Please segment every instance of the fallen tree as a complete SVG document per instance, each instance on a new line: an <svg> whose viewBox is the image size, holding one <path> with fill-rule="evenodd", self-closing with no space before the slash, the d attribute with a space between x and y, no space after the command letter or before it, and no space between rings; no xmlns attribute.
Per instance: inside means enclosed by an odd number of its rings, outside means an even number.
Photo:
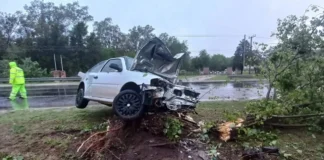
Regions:
<svg viewBox="0 0 324 160"><path fill-rule="evenodd" d="M232 156L235 159L239 159L245 156L250 157L244 154L244 149L239 147L235 149L238 154L234 154L228 153L228 148L233 146L229 145L224 148L210 146L216 142L222 145L222 142L237 140L238 136L240 130L245 127L243 123L244 119L237 119L236 121L220 122L197 122L190 116L188 114L167 112L167 113L152 114L142 117L144 118L129 122L120 120L115 118L109 121L106 131L100 131L92 134L85 140L81 143L77 150L81 158L86 159L102 159L103 157L113 159L129 159L130 157L129 153L133 154L134 151L140 159L151 159L153 154L149 150L156 152L163 152L160 158L170 155L176 158L183 157L183 159L200 159L204 160L223 157L223 158ZM151 148L156 148L155 150Z"/></svg>

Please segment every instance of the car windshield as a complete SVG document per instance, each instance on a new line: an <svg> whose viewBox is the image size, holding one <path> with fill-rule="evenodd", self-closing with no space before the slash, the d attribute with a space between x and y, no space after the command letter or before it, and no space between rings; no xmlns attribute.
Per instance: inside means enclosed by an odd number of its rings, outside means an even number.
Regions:
<svg viewBox="0 0 324 160"><path fill-rule="evenodd" d="M128 71L130 69L134 62L134 58L128 57L123 57L125 58L126 68Z"/></svg>
<svg viewBox="0 0 324 160"><path fill-rule="evenodd" d="M103 62L106 62L106 60L104 61L102 61L98 63L90 69L89 68L88 72L99 72L99 70L103 67L101 66L105 63Z"/></svg>

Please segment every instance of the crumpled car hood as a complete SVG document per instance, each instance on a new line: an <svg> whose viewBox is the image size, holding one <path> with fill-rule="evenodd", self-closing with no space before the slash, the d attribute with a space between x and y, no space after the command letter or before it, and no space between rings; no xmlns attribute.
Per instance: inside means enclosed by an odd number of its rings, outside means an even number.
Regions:
<svg viewBox="0 0 324 160"><path fill-rule="evenodd" d="M174 57L166 46L159 38L156 37L152 39L138 51L134 59L134 62L131 68L131 70L137 70L143 72L149 72L160 76L174 83L179 73L179 70L181 66L183 57L185 53L178 53Z"/></svg>

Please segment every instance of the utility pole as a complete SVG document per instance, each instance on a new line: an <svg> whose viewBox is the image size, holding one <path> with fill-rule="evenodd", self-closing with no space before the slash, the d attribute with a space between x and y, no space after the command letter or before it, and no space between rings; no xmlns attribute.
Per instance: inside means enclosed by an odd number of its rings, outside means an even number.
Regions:
<svg viewBox="0 0 324 160"><path fill-rule="evenodd" d="M56 61L56 57L54 53L54 59L55 71L57 70Z"/></svg>
<svg viewBox="0 0 324 160"><path fill-rule="evenodd" d="M254 35L250 36L250 44L251 46L250 50L252 53L253 46L252 45L254 36L255 37L256 37L255 33ZM249 73L250 75L251 65L251 64L249 64Z"/></svg>
<svg viewBox="0 0 324 160"><path fill-rule="evenodd" d="M243 66L241 72L241 74L243 74L245 63L245 47L246 35L244 35L243 46L243 52L242 56L243 60L243 65L242 63Z"/></svg>
<svg viewBox="0 0 324 160"><path fill-rule="evenodd" d="M64 71L63 66L62 55L60 55L61 66L61 70Z"/></svg>

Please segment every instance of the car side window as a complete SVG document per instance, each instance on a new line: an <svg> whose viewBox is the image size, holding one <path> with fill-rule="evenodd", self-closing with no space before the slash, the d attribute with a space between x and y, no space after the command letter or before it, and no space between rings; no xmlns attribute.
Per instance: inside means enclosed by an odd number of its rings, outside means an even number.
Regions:
<svg viewBox="0 0 324 160"><path fill-rule="evenodd" d="M88 72L99 72L102 68L104 64L105 61L102 61L100 62L94 66L90 69L89 70Z"/></svg>
<svg viewBox="0 0 324 160"><path fill-rule="evenodd" d="M114 63L117 64L121 69L122 67L122 63L120 59L112 59L108 61L105 65L101 71L102 72L114 72L118 71L114 69L109 67L109 66Z"/></svg>

